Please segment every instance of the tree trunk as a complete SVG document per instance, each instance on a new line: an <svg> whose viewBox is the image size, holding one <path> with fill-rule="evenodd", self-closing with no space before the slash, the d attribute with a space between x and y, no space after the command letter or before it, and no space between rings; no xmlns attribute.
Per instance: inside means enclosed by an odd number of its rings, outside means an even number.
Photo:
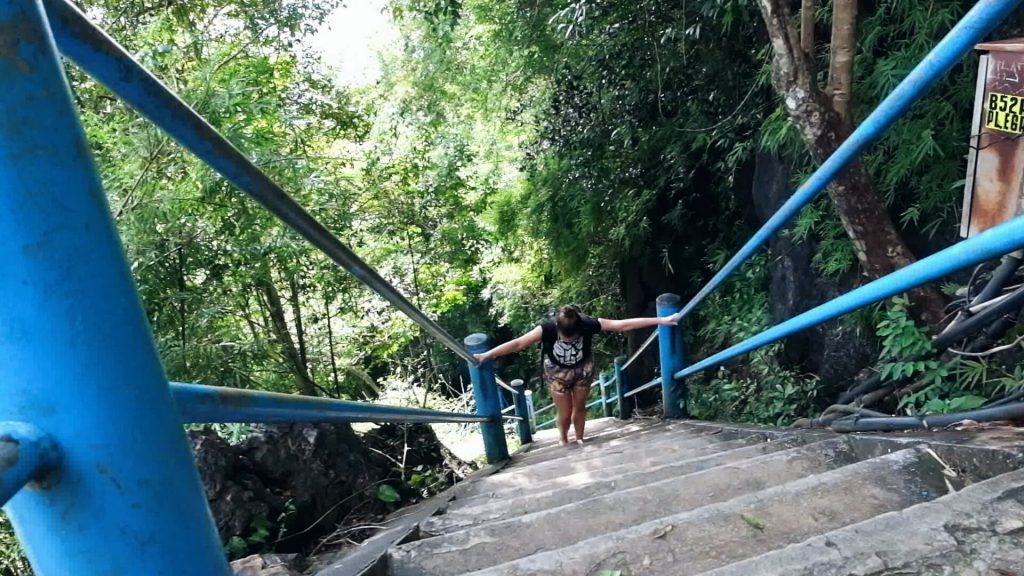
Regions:
<svg viewBox="0 0 1024 576"><path fill-rule="evenodd" d="M801 5L801 12L800 16L801 20L800 37L800 41L801 47L805 54L813 57L814 51L814 32L816 4L815 0L802 0Z"/></svg>
<svg viewBox="0 0 1024 576"><path fill-rule="evenodd" d="M181 355L182 369L184 373L188 374L187 333L187 321L186 298L187 284L185 273L186 259L183 246L178 246L177 250L178 270L177 278L179 323L179 335L181 350Z"/></svg>
<svg viewBox="0 0 1024 576"><path fill-rule="evenodd" d="M279 293L272 280L267 278L258 280L258 286L264 297L275 336L294 375L299 389L302 394L312 396L317 396L317 388L303 365L300 353L293 340L286 320L284 307Z"/></svg>
<svg viewBox="0 0 1024 576"><path fill-rule="evenodd" d="M295 326L299 357L303 370L308 374L310 373L306 340L303 323L300 296L298 282L295 275L291 275L289 279L290 299Z"/></svg>
<svg viewBox="0 0 1024 576"><path fill-rule="evenodd" d="M774 54L772 74L773 85L783 100L787 113L799 131L813 159L819 163L832 154L849 134L852 122L843 120L833 107L832 102L816 85L812 58L799 47L797 31L789 24L790 14L787 0L758 0L772 45ZM874 189L868 173L859 161L854 161L831 183L829 193L864 271L870 278L877 278L916 261L896 229L886 208ZM937 325L943 317L944 299L935 289L924 287L911 291L915 314L919 319L932 326ZM849 64L852 74L852 60Z"/></svg>
<svg viewBox="0 0 1024 576"><path fill-rule="evenodd" d="M850 113L852 94L852 84L856 43L857 0L834 0L833 5L832 35L830 53L830 64L827 91L832 100L832 105L842 121L853 124Z"/></svg>
<svg viewBox="0 0 1024 576"><path fill-rule="evenodd" d="M326 298L324 300L325 309L330 360L331 364L332 380L333 390L336 397L341 397L339 378L336 358L335 357L335 347L333 335L331 308L332 302Z"/></svg>

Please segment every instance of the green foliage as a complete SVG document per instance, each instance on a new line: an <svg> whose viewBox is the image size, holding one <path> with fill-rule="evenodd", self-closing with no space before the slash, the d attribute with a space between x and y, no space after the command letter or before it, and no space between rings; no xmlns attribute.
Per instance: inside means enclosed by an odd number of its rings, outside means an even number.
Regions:
<svg viewBox="0 0 1024 576"><path fill-rule="evenodd" d="M783 425L812 412L817 395L817 380L813 376L798 374L779 365L777 358L781 346L777 344L759 349L751 354L749 360L735 367L719 369L710 375L691 377L689 383L690 412L695 418ZM708 347L715 350L731 345L756 334L768 327L771 319L767 294L768 258L762 254L752 258L728 281L697 310L699 334ZM709 258L711 267L719 268L721 253Z"/></svg>
<svg viewBox="0 0 1024 576"><path fill-rule="evenodd" d="M738 342L755 335L769 326L771 319L767 292L768 262L767 256L761 254L753 257L747 262L715 293L698 309L698 333L708 347L716 349ZM717 270L731 254L723 250L712 252L708 267Z"/></svg>
<svg viewBox="0 0 1024 576"><path fill-rule="evenodd" d="M937 380L926 380L927 386L901 399L900 406L911 414L946 413L972 410L991 400L1019 391L1024 385L1024 369L1014 362L1007 366L986 358L974 359L962 359L952 361L944 367L949 377Z"/></svg>
<svg viewBox="0 0 1024 576"><path fill-rule="evenodd" d="M31 573L27 560L24 556L14 534L13 528L7 516L0 510L0 576L23 576Z"/></svg>
<svg viewBox="0 0 1024 576"><path fill-rule="evenodd" d="M876 332L882 343L881 357L887 361L881 368L882 380L898 380L923 375L930 383L938 383L949 374L948 370L936 360L919 360L905 361L904 359L933 351L930 340L925 330L914 323L908 312L909 302L906 296L899 296L891 299L889 307L885 311L877 326Z"/></svg>
<svg viewBox="0 0 1024 576"><path fill-rule="evenodd" d="M923 386L920 390L904 396L900 399L900 407L912 414L927 412L947 412L974 402L966 397L950 398L956 391L955 380L950 378L954 371L955 363L948 363L935 359L914 360L914 357L931 353L933 349L926 331L914 323L908 313L909 301L905 296L898 296L891 299L887 308L882 311L877 323L876 333L882 341L881 357L884 362L881 367L881 376L883 380L906 384L914 379L921 382Z"/></svg>
<svg viewBox="0 0 1024 576"><path fill-rule="evenodd" d="M689 393L691 401L690 410L692 416L699 419L757 423L784 426L796 419L811 414L815 408L817 393L817 380L810 376L797 374L780 366L777 361L778 345L766 347L753 353L748 366L737 369L720 368L712 376L692 379Z"/></svg>
<svg viewBox="0 0 1024 576"><path fill-rule="evenodd" d="M376 497L381 501L387 503L396 503L401 501L401 496L390 484L380 484L376 493Z"/></svg>
<svg viewBox="0 0 1024 576"><path fill-rule="evenodd" d="M964 169L964 143L970 131L970 112L973 108L975 78L977 66L976 55L972 53L905 115L866 155L865 163L872 174L878 191L892 207L895 221L922 234L950 236L958 214ZM860 22L859 48L855 65L858 72L854 92L857 96L857 113L860 118L890 92L909 71L953 25L971 4L967 2L906 2L887 0L881 3Z"/></svg>
<svg viewBox="0 0 1024 576"><path fill-rule="evenodd" d="M1014 392L1024 384L1024 369L1015 365L1009 367L1001 366L986 358L973 359L958 358L948 361L933 359L907 361L902 359L932 352L932 346L927 334L909 318L907 298L902 296L893 298L878 319L876 332L882 341L882 359L887 361L881 366L881 374L884 380L898 381L902 387L914 383L915 389L900 398L899 407L910 414L948 413L976 409L992 399Z"/></svg>
<svg viewBox="0 0 1024 576"><path fill-rule="evenodd" d="M225 546L225 551L232 560L252 554L269 552L273 550L273 544L283 536L285 532L283 528L285 518L294 512L294 505L289 501L283 514L273 522L264 515L256 516L249 526L247 534L231 536Z"/></svg>

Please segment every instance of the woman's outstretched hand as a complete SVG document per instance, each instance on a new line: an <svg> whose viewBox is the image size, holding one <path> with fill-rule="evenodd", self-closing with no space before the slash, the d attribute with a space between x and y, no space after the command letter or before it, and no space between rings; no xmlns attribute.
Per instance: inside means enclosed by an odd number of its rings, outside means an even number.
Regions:
<svg viewBox="0 0 1024 576"><path fill-rule="evenodd" d="M674 326L678 324L679 320L678 315L670 315L672 316L659 317L658 321L658 325L665 326Z"/></svg>
<svg viewBox="0 0 1024 576"><path fill-rule="evenodd" d="M491 359L489 353L482 353L480 354L473 354L473 355L480 363L485 362Z"/></svg>

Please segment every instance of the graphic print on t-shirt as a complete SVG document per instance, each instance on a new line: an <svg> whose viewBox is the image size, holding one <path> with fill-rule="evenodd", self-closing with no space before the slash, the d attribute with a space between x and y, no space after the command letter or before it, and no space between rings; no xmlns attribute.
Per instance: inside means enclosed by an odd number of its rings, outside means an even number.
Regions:
<svg viewBox="0 0 1024 576"><path fill-rule="evenodd" d="M583 354L583 338L579 337L570 343L557 338L554 344L552 354L557 362L565 366L573 366L581 361Z"/></svg>

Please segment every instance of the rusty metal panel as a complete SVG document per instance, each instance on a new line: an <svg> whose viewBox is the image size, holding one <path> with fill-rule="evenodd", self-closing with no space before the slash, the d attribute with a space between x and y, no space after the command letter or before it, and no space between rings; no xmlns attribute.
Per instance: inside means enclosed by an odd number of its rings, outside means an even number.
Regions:
<svg viewBox="0 0 1024 576"><path fill-rule="evenodd" d="M1024 133L1024 53L1015 49L1022 42L1018 40L1000 44L981 45L992 50L980 63L979 85L971 136L972 149L969 158L961 235L973 236L1024 212L1024 142L1021 138Z"/></svg>

